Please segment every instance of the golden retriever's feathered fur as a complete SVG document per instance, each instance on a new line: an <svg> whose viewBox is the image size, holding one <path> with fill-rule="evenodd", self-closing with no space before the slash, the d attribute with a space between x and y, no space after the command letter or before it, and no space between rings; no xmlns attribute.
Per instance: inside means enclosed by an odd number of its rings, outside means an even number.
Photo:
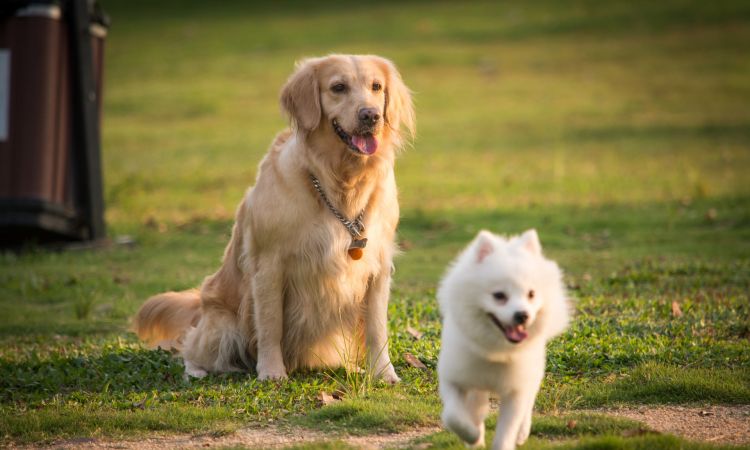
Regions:
<svg viewBox="0 0 750 450"><path fill-rule="evenodd" d="M390 60L375 56L334 55L301 61L281 92L281 107L291 118L293 127L278 134L261 164L255 186L248 190L237 210L235 224L219 270L204 281L199 291L160 294L148 300L136 315L133 326L140 337L155 345L180 347L188 374L199 376L209 372L245 370L256 366L259 378L284 378L288 372L301 367L355 365L360 346L365 343L369 362L376 373L391 382L399 381L388 356L386 316L399 210L393 167L396 150L403 145L402 126L413 136L414 114L410 94ZM353 260L346 252L353 238L323 202L311 183L310 173L318 178L329 199L345 217L354 218L363 210L367 245L361 260ZM373 113L364 126L362 114L365 108ZM337 126L350 138L337 136Z"/></svg>

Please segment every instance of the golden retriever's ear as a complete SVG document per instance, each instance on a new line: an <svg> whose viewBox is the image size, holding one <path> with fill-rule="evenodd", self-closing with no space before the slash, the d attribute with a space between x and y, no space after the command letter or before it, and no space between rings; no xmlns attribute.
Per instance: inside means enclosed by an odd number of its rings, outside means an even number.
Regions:
<svg viewBox="0 0 750 450"><path fill-rule="evenodd" d="M395 66L390 60L380 57L374 57L385 71L387 78L385 89L385 99L384 116L386 124L399 136L401 125L405 127L411 137L414 137L416 131L415 114L410 91L406 86Z"/></svg>
<svg viewBox="0 0 750 450"><path fill-rule="evenodd" d="M280 99L282 109L288 114L296 126L298 130L305 132L311 131L318 127L321 119L321 109L319 87L316 72L316 59L307 59L298 63L296 71L291 75L282 89Z"/></svg>

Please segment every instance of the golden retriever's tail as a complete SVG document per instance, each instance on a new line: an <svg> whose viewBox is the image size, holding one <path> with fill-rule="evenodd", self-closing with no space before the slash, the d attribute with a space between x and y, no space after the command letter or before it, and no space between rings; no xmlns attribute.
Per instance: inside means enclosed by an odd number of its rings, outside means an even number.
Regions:
<svg viewBox="0 0 750 450"><path fill-rule="evenodd" d="M200 293L198 289L179 292L168 292L151 297L142 305L133 320L132 328L139 337L153 347L159 347L167 349L173 348L180 349L182 338L191 326L195 326L200 318L200 308L201 304Z"/></svg>

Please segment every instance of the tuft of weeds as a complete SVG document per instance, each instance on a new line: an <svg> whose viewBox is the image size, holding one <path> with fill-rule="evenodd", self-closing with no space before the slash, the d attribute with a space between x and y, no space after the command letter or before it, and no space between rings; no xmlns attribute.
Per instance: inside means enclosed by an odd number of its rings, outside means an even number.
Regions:
<svg viewBox="0 0 750 450"><path fill-rule="evenodd" d="M357 336L364 336L364 331L358 324L352 332L352 338L343 329L344 320L339 316L339 322L341 326L339 341L343 344L336 348L339 361L342 361L342 368L330 368L325 371L326 377L334 383L335 387L334 393L341 397L354 398L363 397L370 393L379 375L372 366L371 361L364 346L357 342Z"/></svg>
<svg viewBox="0 0 750 450"><path fill-rule="evenodd" d="M93 309L94 303L94 298L90 296L84 296L76 299L73 304L74 308L75 315L78 320L83 320L89 318Z"/></svg>

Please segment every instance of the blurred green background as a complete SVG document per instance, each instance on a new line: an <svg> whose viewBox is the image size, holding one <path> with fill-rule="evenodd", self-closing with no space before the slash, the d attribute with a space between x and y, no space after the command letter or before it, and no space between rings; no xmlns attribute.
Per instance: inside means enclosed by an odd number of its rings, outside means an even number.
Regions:
<svg viewBox="0 0 750 450"><path fill-rule="evenodd" d="M58 253L32 248L21 254L0 254L0 431L6 440L40 441L78 435L112 435L149 430L203 430L315 410L315 394L332 380L319 374L302 374L279 391L241 376L213 377L193 385L180 381L180 363L162 354L144 350L126 330L129 318L145 298L160 291L193 287L218 267L231 227L234 208L255 177L257 165L274 135L287 125L278 108L278 92L299 58L334 53L374 53L393 59L415 95L418 136L396 162L402 215L398 239L405 253L398 258L390 312L393 360L406 382L399 388L376 388L374 397L349 404L354 411L379 411L389 425L374 425L376 430L438 423L434 373L410 368L401 355L410 350L433 369L439 347L439 321L433 290L446 265L481 227L508 234L537 227L547 254L560 262L578 306L575 326L550 348L550 373L537 406L542 411L634 404L750 403L750 306L750 2L736 0L433 2L298 2L101 0L112 21L106 52L103 140L106 215L110 236L131 235L136 246ZM404 396L421 410L392 410L395 398ZM417 343L404 330L411 325L426 333ZM683 317L671 315L672 301L682 306ZM158 367L172 375L153 378Z"/></svg>
<svg viewBox="0 0 750 450"><path fill-rule="evenodd" d="M104 3L114 19L107 56L104 139L107 217L114 234L147 223L165 229L200 219L229 220L246 187L253 182L257 165L273 135L286 124L276 104L279 90L298 58L333 53L378 53L395 61L415 95L419 126L417 139L398 161L397 170L405 235L421 220L442 222L462 215L460 229L487 226L499 232L515 232L527 227L563 227L573 248L583 246L581 232L608 233L604 240L622 240L622 251L637 255L660 253L655 237L668 230L669 253L681 253L686 241L700 241L703 253L747 255L747 196L750 79L747 19L750 7L743 2L554 2L407 2L364 4L299 2L263 6L248 2L110 2ZM729 225L733 233L710 233L708 229L680 230L676 223L688 216L722 222L730 218L723 209L740 210ZM430 275L419 279L434 283L437 268L426 261ZM542 232L542 239L550 243L563 238ZM417 244L430 237L419 232Z"/></svg>

